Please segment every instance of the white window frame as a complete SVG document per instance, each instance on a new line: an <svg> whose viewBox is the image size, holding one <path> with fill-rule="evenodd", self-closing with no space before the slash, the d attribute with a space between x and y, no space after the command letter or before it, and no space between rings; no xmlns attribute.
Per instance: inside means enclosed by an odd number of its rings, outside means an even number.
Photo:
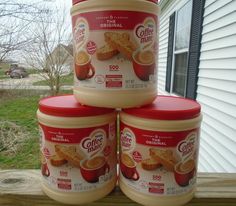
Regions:
<svg viewBox="0 0 236 206"><path fill-rule="evenodd" d="M188 0L177 10L176 11L175 25L174 30L174 38L173 42L172 61L172 66L171 71L172 69L171 76L170 93L170 94L174 96L177 96L183 97L174 92L173 91L174 82L175 68L175 55L178 54L189 52L189 49L190 45L188 45L188 48L181 49L179 50L175 50L176 40L176 32L177 26L178 14L179 10L185 6L185 5L191 1L193 5L193 0ZM185 96L186 98L187 84L187 80L185 84L184 98ZM191 38L191 33L189 37L189 43ZM191 20L189 21L192 21L192 16L191 14ZM187 60L187 66L188 64L188 58ZM191 30L191 27L190 28Z"/></svg>

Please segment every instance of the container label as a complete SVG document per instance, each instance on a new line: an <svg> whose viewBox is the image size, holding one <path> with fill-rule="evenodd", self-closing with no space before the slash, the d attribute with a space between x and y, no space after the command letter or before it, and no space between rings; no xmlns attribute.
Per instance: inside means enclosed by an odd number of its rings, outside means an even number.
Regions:
<svg viewBox="0 0 236 206"><path fill-rule="evenodd" d="M129 126L121 122L121 128L120 145L121 149L120 156L120 178L123 183L135 190L141 193L158 196L171 196L184 194L191 191L196 186L196 179L199 143L199 128L185 131L173 132L165 132L144 130Z"/></svg>
<svg viewBox="0 0 236 206"><path fill-rule="evenodd" d="M157 40L158 16L149 13L133 11L97 11L95 12L80 13L72 16L73 32L75 82L75 88L91 88L101 90L114 90L151 89L156 88L157 80L157 69L156 71L157 62L158 44Z"/></svg>
<svg viewBox="0 0 236 206"><path fill-rule="evenodd" d="M71 129L65 129L49 127L42 124L39 127L41 135L41 140L40 144L41 150L41 170L43 177L43 181L51 188L59 191L68 192L82 192L94 190L102 187L116 176L116 165L117 161L116 156L116 125L114 121L113 123L97 127Z"/></svg>

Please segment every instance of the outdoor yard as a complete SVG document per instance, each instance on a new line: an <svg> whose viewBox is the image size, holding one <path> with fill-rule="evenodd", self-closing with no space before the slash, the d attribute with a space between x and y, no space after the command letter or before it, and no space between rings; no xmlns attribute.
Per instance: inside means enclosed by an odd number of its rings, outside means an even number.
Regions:
<svg viewBox="0 0 236 206"><path fill-rule="evenodd" d="M35 168L40 168L39 155L39 139L37 123L36 114L39 99L47 94L47 92L35 91L29 91L25 92L24 90L4 90L0 91L0 163L1 161L0 169ZM61 94L70 93L72 91L62 91Z"/></svg>
<svg viewBox="0 0 236 206"><path fill-rule="evenodd" d="M72 85L73 83L73 73L70 73L70 74L63 76L60 78L60 84L61 86L68 85ZM43 81L39 81L32 84L35 86L45 86L47 85L47 81L45 80L41 80Z"/></svg>
<svg viewBox="0 0 236 206"><path fill-rule="evenodd" d="M0 80L9 78L9 77L5 75L5 71L2 69L0 69Z"/></svg>

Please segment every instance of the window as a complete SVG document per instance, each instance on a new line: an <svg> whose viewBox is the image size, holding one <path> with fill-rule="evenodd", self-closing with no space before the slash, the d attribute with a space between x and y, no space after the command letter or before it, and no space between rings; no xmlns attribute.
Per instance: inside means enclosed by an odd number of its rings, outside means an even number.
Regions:
<svg viewBox="0 0 236 206"><path fill-rule="evenodd" d="M172 92L182 96L184 96L185 92L186 85L187 67L187 61L188 57L187 52L182 52L184 53L176 54L175 55L174 75L173 82Z"/></svg>
<svg viewBox="0 0 236 206"><path fill-rule="evenodd" d="M196 99L197 91L197 87L199 67L199 61L201 45L201 38L204 8L205 0L198 0L196 1L190 0L178 10L172 13L172 14L169 18L169 27L168 50L167 58L166 79L165 90L170 93L192 99Z"/></svg>
<svg viewBox="0 0 236 206"><path fill-rule="evenodd" d="M175 51L177 51L183 49L188 49L189 45L190 35L191 22L192 6L192 1L188 1L179 11L177 11L176 25L175 34Z"/></svg>
<svg viewBox="0 0 236 206"><path fill-rule="evenodd" d="M176 12L175 31L173 58L172 70L171 87L171 91L169 92L176 94L180 96L185 96L186 92L187 70L188 65L188 61L189 43L190 39L192 8L192 1L189 1L180 9Z"/></svg>

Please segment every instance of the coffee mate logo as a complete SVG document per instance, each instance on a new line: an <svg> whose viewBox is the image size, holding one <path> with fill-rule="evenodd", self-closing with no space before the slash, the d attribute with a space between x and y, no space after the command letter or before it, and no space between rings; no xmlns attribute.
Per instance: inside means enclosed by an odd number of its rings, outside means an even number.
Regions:
<svg viewBox="0 0 236 206"><path fill-rule="evenodd" d="M73 34L74 40L75 46L76 44L76 49L77 51L87 43L89 30L88 22L83 18L79 18L76 22L76 24L74 28Z"/></svg>
<svg viewBox="0 0 236 206"><path fill-rule="evenodd" d="M104 149L106 145L106 132L104 130L100 129L93 131L90 135L90 136L83 139L80 146L81 146L81 148L88 156L92 156L98 153Z"/></svg>
<svg viewBox="0 0 236 206"><path fill-rule="evenodd" d="M153 18L148 18L147 19L146 18L142 24L138 24L135 28L135 37L137 41L138 41L142 48L151 47L155 41L156 35L156 24Z"/></svg>
<svg viewBox="0 0 236 206"><path fill-rule="evenodd" d="M136 145L136 138L133 132L128 128L124 128L122 132L121 130L121 135L120 139L122 151L133 151Z"/></svg>
<svg viewBox="0 0 236 206"><path fill-rule="evenodd" d="M197 138L197 133L194 132L194 133L189 134L186 139L180 142L179 143L177 147L178 149L178 151L182 158L186 158L188 159L194 155L196 142Z"/></svg>

